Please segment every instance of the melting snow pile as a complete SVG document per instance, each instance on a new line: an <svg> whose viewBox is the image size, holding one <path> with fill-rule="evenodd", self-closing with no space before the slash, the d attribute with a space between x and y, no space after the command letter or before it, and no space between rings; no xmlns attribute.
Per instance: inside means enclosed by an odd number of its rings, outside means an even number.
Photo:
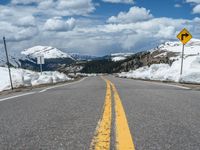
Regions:
<svg viewBox="0 0 200 150"><path fill-rule="evenodd" d="M171 66L167 64L154 64L149 67L148 66L142 67L136 70L132 70L128 72L123 72L117 75L120 77L131 78L143 79L156 80L165 81L169 81L180 82L178 81L189 83L200 83L200 40L196 40L193 40L186 46L185 51L184 59L183 74L184 75L180 76L181 61L181 45L177 43L173 42L169 43L169 42L165 45L160 46L163 50L168 51L176 52L180 54L175 58L175 60Z"/></svg>
<svg viewBox="0 0 200 150"><path fill-rule="evenodd" d="M48 84L60 82L69 80L73 80L74 79L70 78L64 74L63 73L55 72L43 72L43 74L36 72L30 71L28 70L11 68L11 71L13 82L14 87L28 86L32 86L44 84ZM0 67L0 76L1 74L0 83L0 91L1 91L5 90L10 89L10 82L9 78L8 69L4 67Z"/></svg>

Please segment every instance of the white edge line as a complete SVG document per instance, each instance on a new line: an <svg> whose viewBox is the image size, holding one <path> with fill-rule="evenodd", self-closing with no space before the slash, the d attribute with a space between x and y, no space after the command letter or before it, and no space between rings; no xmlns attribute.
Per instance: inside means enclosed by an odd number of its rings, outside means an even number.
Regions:
<svg viewBox="0 0 200 150"><path fill-rule="evenodd" d="M47 88L44 89L38 92L38 93L42 93L47 91L48 90L60 87L64 87L64 86L76 84L80 82L81 82L87 78L87 77L84 78L78 81L65 84L54 86Z"/></svg>
<svg viewBox="0 0 200 150"><path fill-rule="evenodd" d="M166 86L173 87L177 87L178 88L190 90L191 88L178 85L169 84L165 83L157 83L149 81L145 81L145 82L152 83L158 85Z"/></svg>
<svg viewBox="0 0 200 150"><path fill-rule="evenodd" d="M23 96L35 94L37 92L29 92L31 93L27 93L18 95L5 98L1 99L0 100L1 101L3 101L15 98L22 97Z"/></svg>
<svg viewBox="0 0 200 150"><path fill-rule="evenodd" d="M158 83L153 81L149 81L141 80L133 79L136 81L141 81L151 83L158 85L166 86L175 87L183 89L191 90L191 88L178 85L169 84L165 83ZM130 78L125 78L128 79ZM122 79L123 79L123 78L122 77Z"/></svg>
<svg viewBox="0 0 200 150"><path fill-rule="evenodd" d="M78 81L66 84L62 85L55 86L44 89L38 92L31 92L23 94L13 96L5 98L0 99L0 101L3 101L11 99L25 96L30 95L37 93L47 92L45 91L56 88L65 86L75 84L80 82L86 79L87 77L84 78Z"/></svg>
<svg viewBox="0 0 200 150"><path fill-rule="evenodd" d="M177 88L186 89L188 90L192 88L182 86L169 84L165 84L168 86L177 87Z"/></svg>

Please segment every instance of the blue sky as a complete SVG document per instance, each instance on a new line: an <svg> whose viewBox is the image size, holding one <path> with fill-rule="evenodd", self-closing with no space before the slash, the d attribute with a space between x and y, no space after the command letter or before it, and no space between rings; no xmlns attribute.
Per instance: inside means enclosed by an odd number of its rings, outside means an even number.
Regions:
<svg viewBox="0 0 200 150"><path fill-rule="evenodd" d="M97 9L95 12L95 14L100 15L104 15L102 16L109 17L110 15L114 15L120 12L121 11L128 11L130 7L134 6L135 5L140 7L144 7L151 10L152 14L154 14L155 17L165 17L180 18L191 19L196 16L198 16L198 14L193 14L191 13L192 9L192 6L187 4L186 2L185 4L183 0L136 0L135 3L136 4L126 4L118 3L116 4L103 2L100 0L96 0L95 2L100 4L100 7L97 7ZM178 4L182 6L179 8L174 7L175 4Z"/></svg>
<svg viewBox="0 0 200 150"><path fill-rule="evenodd" d="M6 36L9 48L14 52L19 54L21 50L38 45L47 45L59 48L67 52L72 52L96 55L104 55L116 52L135 52L150 49L163 42L171 40L176 40L176 34L183 28L188 28L195 38L200 38L200 0L118 0L37 0L0 0L0 36Z"/></svg>

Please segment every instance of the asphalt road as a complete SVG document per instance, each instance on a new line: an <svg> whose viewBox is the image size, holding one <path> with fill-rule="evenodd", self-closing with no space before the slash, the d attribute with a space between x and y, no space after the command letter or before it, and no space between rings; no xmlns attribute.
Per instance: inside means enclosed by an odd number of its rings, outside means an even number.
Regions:
<svg viewBox="0 0 200 150"><path fill-rule="evenodd" d="M107 76L106 78L114 84L117 90L116 93L112 85L109 93L106 82L99 77L90 77L76 83L45 89L39 89L23 93L17 93L5 96L0 96L0 150L89 150L91 144L95 137L101 122L105 122L111 120L109 123L111 124L109 135L110 135L110 149L116 149L116 137L123 133L128 138L123 141L132 143L136 150L200 150L200 91L190 90L158 83L142 81L137 81L129 79L123 79ZM124 127L123 124L128 129L120 134L120 127ZM114 93L119 94L120 98L118 101L114 101L115 97ZM129 130L132 137L132 142L129 136ZM114 107L119 101L119 107ZM120 113L123 113L124 108L125 115L122 114L120 118ZM105 102L110 102L109 99L110 97L112 104ZM120 101L123 103L120 107ZM110 118L110 112L113 116ZM112 111L108 108L112 107ZM119 116L119 121L116 120ZM116 136L117 129L119 130Z"/></svg>

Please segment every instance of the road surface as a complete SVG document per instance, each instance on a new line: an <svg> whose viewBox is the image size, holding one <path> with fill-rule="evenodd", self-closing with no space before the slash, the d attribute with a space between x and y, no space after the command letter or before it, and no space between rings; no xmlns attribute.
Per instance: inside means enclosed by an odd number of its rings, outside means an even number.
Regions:
<svg viewBox="0 0 200 150"><path fill-rule="evenodd" d="M200 150L200 91L191 90L179 87L158 83L117 78L110 76L105 76L104 78L98 77L90 77L71 84L61 85L44 89L39 89L24 93L17 93L5 96L0 96L0 150L85 150L94 149L145 150Z"/></svg>

